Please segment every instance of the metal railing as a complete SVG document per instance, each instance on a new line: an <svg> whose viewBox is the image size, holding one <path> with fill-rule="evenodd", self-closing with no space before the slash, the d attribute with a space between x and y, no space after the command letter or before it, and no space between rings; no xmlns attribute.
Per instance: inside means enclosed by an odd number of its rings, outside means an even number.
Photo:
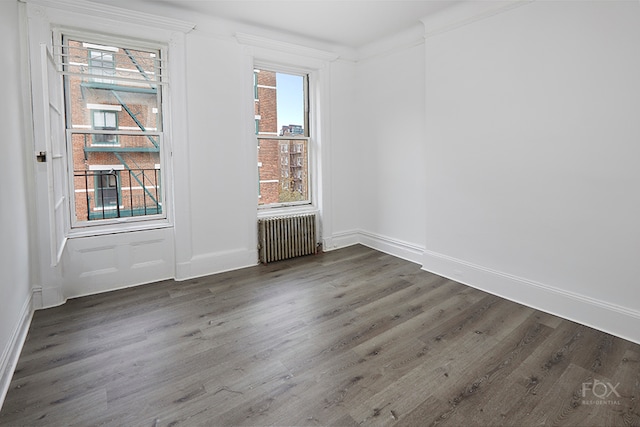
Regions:
<svg viewBox="0 0 640 427"><path fill-rule="evenodd" d="M88 221L162 214L162 195L159 169L140 169L130 169L103 171L74 171L75 203L76 218L81 221Z"/></svg>

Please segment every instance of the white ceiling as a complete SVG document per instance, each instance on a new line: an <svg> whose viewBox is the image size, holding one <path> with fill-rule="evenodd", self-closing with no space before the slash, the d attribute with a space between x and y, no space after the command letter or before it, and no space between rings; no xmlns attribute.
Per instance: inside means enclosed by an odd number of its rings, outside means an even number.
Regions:
<svg viewBox="0 0 640 427"><path fill-rule="evenodd" d="M141 9L153 13L154 7L158 13L166 14L172 10L183 13L188 11L242 23L342 46L356 49L419 24L420 19L460 2L452 0L285 0L139 0L101 0L100 2L127 8Z"/></svg>

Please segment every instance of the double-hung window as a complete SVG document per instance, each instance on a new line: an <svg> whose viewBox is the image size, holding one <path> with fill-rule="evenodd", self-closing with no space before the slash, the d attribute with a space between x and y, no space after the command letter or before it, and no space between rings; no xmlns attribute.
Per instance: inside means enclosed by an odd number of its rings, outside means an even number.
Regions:
<svg viewBox="0 0 640 427"><path fill-rule="evenodd" d="M71 200L71 227L81 227L166 218L165 197L162 169L164 156L163 137L163 61L163 48L111 40L107 38L94 38L90 35L63 34L60 49L61 67L64 78L65 114L69 170L73 171L69 181L73 196Z"/></svg>
<svg viewBox="0 0 640 427"><path fill-rule="evenodd" d="M297 74L262 68L255 68L254 73L254 94L256 129L258 145L258 164L259 190L258 207L262 209L279 207L311 205L310 143L309 130L308 74Z"/></svg>

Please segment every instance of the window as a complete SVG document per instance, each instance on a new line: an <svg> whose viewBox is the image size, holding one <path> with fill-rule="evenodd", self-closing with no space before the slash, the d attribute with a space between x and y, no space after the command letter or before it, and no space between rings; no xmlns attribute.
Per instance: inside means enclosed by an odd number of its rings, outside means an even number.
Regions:
<svg viewBox="0 0 640 427"><path fill-rule="evenodd" d="M254 86L256 130L258 145L259 209L311 204L309 162L310 138L309 139L308 74L295 74L264 69L255 69L254 74Z"/></svg>
<svg viewBox="0 0 640 427"><path fill-rule="evenodd" d="M89 50L89 68L91 74L103 76L114 76L116 73L116 69L113 51L97 50ZM111 80L105 79L94 79L94 81L106 83L112 82ZM101 47L101 46L92 45L87 43L83 43L83 47ZM103 49L109 47L102 46Z"/></svg>
<svg viewBox="0 0 640 427"><path fill-rule="evenodd" d="M117 130L117 113L114 111L93 110L93 128L97 130ZM93 134L93 141L94 145L102 144L115 145L118 141L117 135L113 134L101 134Z"/></svg>
<svg viewBox="0 0 640 427"><path fill-rule="evenodd" d="M96 225L107 225L115 220L135 221L166 218L166 210L163 205L164 195L162 177L163 152L162 95L164 84L162 80L162 49L105 43L74 36L63 36L62 61L64 78L65 116L67 132L67 148L72 174L70 180L72 187L71 227L84 227Z"/></svg>
<svg viewBox="0 0 640 427"><path fill-rule="evenodd" d="M119 199L120 199L118 192L118 175L117 171L101 171L96 174L95 178L96 182L95 187L95 204L96 208L115 208L120 205Z"/></svg>

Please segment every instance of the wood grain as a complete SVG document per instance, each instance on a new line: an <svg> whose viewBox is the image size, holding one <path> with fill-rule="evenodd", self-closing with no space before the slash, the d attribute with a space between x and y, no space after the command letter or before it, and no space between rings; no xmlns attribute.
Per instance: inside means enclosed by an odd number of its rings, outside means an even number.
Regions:
<svg viewBox="0 0 640 427"><path fill-rule="evenodd" d="M149 426L203 425L388 426L528 426L541 425L592 426L640 425L640 346L604 333L494 296L421 270L419 266L359 245L340 250L181 282L167 281L68 301L65 305L36 313L0 416L0 426L60 426L64 425ZM587 386L599 380L598 395L611 385L616 390L603 400Z"/></svg>

